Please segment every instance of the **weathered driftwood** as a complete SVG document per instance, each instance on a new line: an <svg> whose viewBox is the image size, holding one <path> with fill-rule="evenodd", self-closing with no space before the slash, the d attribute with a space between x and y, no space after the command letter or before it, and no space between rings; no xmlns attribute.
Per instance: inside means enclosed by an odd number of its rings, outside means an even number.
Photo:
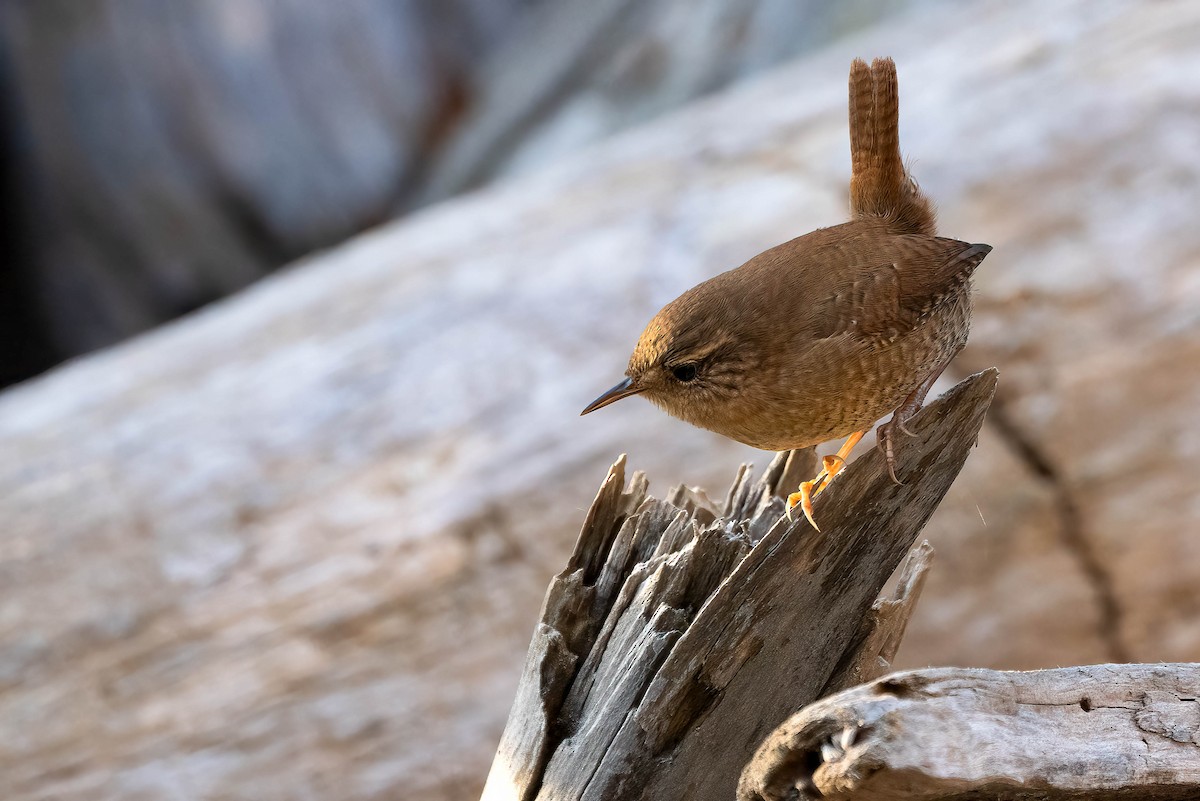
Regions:
<svg viewBox="0 0 1200 801"><path fill-rule="evenodd" d="M927 541L912 549L900 568L895 590L889 595L879 597L861 624L853 647L846 648L847 657L831 677L819 697L877 678L891 670L891 662L898 649L908 622L915 608L933 560L934 549Z"/></svg>
<svg viewBox="0 0 1200 801"><path fill-rule="evenodd" d="M871 801L932 801L936 799L993 799L997 801L1080 799L1085 801L1200 799L1200 664L1162 664L1146 665L1100 665L1027 672L945 668L897 673L821 700L791 717L765 741L745 770L737 793L742 801L801 801L808 799Z"/></svg>
<svg viewBox="0 0 1200 801"><path fill-rule="evenodd" d="M624 459L615 464L593 504L568 567L550 585L514 705L484 792L484 799L729 799L751 750L791 711L870 672L890 657L919 588L928 553L920 548L896 597L871 605L958 473L979 430L995 388L995 370L970 377L922 412L913 423L917 436L904 444L898 465L905 485L892 484L878 452L858 458L814 504L821 533L802 519L787 521L781 496L816 467L810 450L779 456L756 483L743 468L718 514L702 493L677 489L666 502L646 497L646 480L637 473L624 492Z"/></svg>

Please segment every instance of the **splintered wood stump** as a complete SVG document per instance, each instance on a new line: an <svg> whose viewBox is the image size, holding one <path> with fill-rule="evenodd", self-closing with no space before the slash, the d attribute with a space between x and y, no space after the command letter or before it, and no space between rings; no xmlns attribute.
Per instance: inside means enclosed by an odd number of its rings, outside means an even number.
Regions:
<svg viewBox="0 0 1200 801"><path fill-rule="evenodd" d="M1135 801L1181 801L1200 797L1200 664L1158 664L1154 665L1100 665L1027 672L945 668L897 673L818 701L786 721L763 744L744 773L737 796L743 801L944 801L978 799L997 801Z"/></svg>
<svg viewBox="0 0 1200 801"><path fill-rule="evenodd" d="M927 546L916 551L894 597L876 599L960 470L980 428L996 387L994 369L968 378L918 414L910 426L917 435L901 443L896 466L903 485L892 483L881 455L874 450L856 459L814 502L820 533L799 515L794 522L785 517L784 496L818 469L812 450L780 454L756 482L743 467L719 511L700 491L678 488L664 502L648 497L645 477L637 473L625 489L623 457L614 465L590 509L568 567L551 582L514 704L482 797L491 800L732 799L743 767L763 738L790 714L815 699L879 674L895 650L930 556Z"/></svg>

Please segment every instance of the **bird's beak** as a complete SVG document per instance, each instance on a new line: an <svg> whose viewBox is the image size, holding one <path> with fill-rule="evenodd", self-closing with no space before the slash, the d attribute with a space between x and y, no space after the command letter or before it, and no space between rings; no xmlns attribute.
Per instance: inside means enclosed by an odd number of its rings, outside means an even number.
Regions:
<svg viewBox="0 0 1200 801"><path fill-rule="evenodd" d="M631 378L627 378L622 381L598 397L581 412L581 416L611 404L621 399L641 392L642 388L635 385Z"/></svg>

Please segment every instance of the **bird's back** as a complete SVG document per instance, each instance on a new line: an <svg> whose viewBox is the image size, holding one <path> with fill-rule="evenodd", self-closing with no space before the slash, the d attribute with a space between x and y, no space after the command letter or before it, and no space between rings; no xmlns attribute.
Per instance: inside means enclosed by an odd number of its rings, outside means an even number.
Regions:
<svg viewBox="0 0 1200 801"><path fill-rule="evenodd" d="M988 249L949 238L897 232L884 220L863 219L817 230L764 251L741 266L695 288L705 295L726 294L735 307L729 310L741 317L748 317L767 327L786 324L800 336L819 338L853 329L865 335L895 336L915 327L925 315L933 312L950 295L967 287L967 280ZM705 305L711 309L714 303L706 298Z"/></svg>
<svg viewBox="0 0 1200 801"><path fill-rule="evenodd" d="M735 330L757 362L740 401L725 414L719 409L701 425L756 447L777 450L804 447L858 431L897 407L934 365L941 363L965 344L971 314L969 277L990 248L941 237L893 232L885 221L865 219L815 231L765 251L739 267L694 288L672 304L676 315L685 316L688 305L727 319L726 328Z"/></svg>

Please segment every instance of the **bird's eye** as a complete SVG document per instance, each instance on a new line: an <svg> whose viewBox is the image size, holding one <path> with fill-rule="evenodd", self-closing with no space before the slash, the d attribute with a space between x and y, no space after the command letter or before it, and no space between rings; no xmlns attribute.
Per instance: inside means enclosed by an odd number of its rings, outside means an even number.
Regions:
<svg viewBox="0 0 1200 801"><path fill-rule="evenodd" d="M674 366L671 370L672 374L678 381L686 383L695 380L698 375L698 368L695 362L688 362Z"/></svg>

